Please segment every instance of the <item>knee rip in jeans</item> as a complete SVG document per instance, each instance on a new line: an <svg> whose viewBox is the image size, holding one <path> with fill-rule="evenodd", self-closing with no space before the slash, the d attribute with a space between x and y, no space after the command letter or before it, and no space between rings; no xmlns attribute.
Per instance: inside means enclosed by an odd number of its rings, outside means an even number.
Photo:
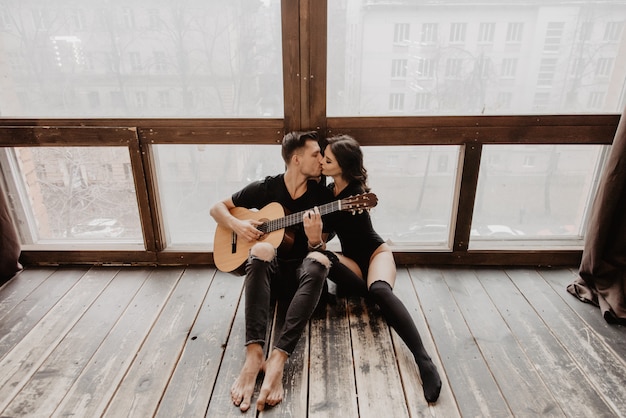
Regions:
<svg viewBox="0 0 626 418"><path fill-rule="evenodd" d="M250 249L250 257L259 260L268 262L272 260L275 256L276 250L271 244L267 243L257 243Z"/></svg>
<svg viewBox="0 0 626 418"><path fill-rule="evenodd" d="M311 252L307 254L306 258L313 260L317 262L327 269L331 268L331 262L327 256L326 255L319 252Z"/></svg>

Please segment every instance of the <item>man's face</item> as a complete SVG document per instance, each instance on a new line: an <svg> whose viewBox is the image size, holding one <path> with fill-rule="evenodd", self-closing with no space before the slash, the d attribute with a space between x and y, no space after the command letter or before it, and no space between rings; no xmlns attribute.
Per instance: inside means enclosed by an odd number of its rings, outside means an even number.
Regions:
<svg viewBox="0 0 626 418"><path fill-rule="evenodd" d="M322 154L318 142L314 140L307 140L302 150L297 152L299 160L299 169L301 173L310 178L316 178L321 176L321 170Z"/></svg>

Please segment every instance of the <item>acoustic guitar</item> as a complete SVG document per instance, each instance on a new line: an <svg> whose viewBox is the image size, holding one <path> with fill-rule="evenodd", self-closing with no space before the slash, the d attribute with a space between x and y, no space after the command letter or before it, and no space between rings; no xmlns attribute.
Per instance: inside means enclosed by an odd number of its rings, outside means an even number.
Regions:
<svg viewBox="0 0 626 418"><path fill-rule="evenodd" d="M257 228L264 234L257 240L271 243L276 250L286 241L285 228L301 223L305 211L285 215L285 211L281 204L274 202L257 211L239 207L232 208L230 212L236 219L244 220L251 219L263 222ZM218 224L215 232L214 243L214 260L216 267L221 271L243 275L243 267L248 257L250 248L258 241L239 240L235 232ZM318 207L321 215L327 214L338 211L349 211L353 213L360 213L376 206L378 200L374 193L366 193L350 197L325 204Z"/></svg>

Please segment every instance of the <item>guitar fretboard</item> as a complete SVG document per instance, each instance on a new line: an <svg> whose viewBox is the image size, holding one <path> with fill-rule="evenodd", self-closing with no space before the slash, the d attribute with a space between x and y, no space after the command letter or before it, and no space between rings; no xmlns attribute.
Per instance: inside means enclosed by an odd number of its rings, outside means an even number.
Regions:
<svg viewBox="0 0 626 418"><path fill-rule="evenodd" d="M304 213L308 211L302 211L288 215L284 217L267 221L260 225L258 229L264 233L268 233L301 223ZM341 210L341 199L333 202L322 205L318 207L321 215L326 215L326 214Z"/></svg>

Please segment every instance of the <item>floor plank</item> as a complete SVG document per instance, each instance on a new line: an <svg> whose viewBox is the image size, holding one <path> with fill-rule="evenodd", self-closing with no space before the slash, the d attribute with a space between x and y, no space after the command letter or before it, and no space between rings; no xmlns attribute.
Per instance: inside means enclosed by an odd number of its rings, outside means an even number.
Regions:
<svg viewBox="0 0 626 418"><path fill-rule="evenodd" d="M565 416L562 410L518 343L480 283L473 271L460 268L443 270L443 277L461 311L478 347L490 370L497 382L500 390L513 414L517 416Z"/></svg>
<svg viewBox="0 0 626 418"><path fill-rule="evenodd" d="M444 272L448 269L443 269L423 267L415 267L410 269L412 280L422 303L435 342L438 348L450 386L462 416L496 416L500 417L511 416L512 412L502 394L496 381L482 355L460 309L457 305L453 296L444 279Z"/></svg>
<svg viewBox="0 0 626 418"><path fill-rule="evenodd" d="M509 278L504 271L497 269L489 270L485 269L475 273L502 317L531 362L566 415L570 417L611 416L612 410L600 397L586 377L578 368L574 360L516 286Z"/></svg>
<svg viewBox="0 0 626 418"><path fill-rule="evenodd" d="M190 331L190 324L194 323L208 287L202 283L206 279L190 270L184 271L180 270L181 276L177 283L175 288L166 300L155 321L152 329L138 352L105 413L104 417L136 416L144 414L151 416L155 413L163 393L174 370Z"/></svg>
<svg viewBox="0 0 626 418"><path fill-rule="evenodd" d="M459 410L451 391L447 377L436 346L433 340L430 329L420 303L419 297L414 288L408 270L400 268L397 273L397 278L394 288L394 292L403 303L411 314L424 346L436 365L442 381L442 387L440 397L435 406L429 405L424 398L418 368L410 351L397 334L393 331L393 339L406 398L411 417L422 416L431 416L449 418L461 416Z"/></svg>
<svg viewBox="0 0 626 418"><path fill-rule="evenodd" d="M384 416L395 417L408 417L408 411L400 379L389 328L378 311L362 300L350 298L348 302L348 315L350 326L358 399L359 417L379 418Z"/></svg>
<svg viewBox="0 0 626 418"><path fill-rule="evenodd" d="M284 386L284 399L290 399L290 402L282 402L274 407L266 409L259 414L259 418L268 418L299 417L307 415L309 348L309 326L307 324L295 348L291 354L284 368L283 384ZM274 347L279 333L283 326L288 305L282 301L278 301L272 329L272 337L267 351Z"/></svg>
<svg viewBox="0 0 626 418"><path fill-rule="evenodd" d="M180 269L171 269L162 268L152 270L149 276L128 305L97 351L92 357L61 403L52 415L58 417L75 416L93 417L102 415L106 409L142 345L149 333L162 307L178 281L181 273Z"/></svg>
<svg viewBox="0 0 626 418"><path fill-rule="evenodd" d="M79 280L88 270L87 267L57 271L47 278L47 285L39 286L23 300L2 318L2 327L0 331L0 359L6 356L20 341L24 339L49 311ZM12 287L9 282L3 289L2 293ZM24 271L14 279L20 280L21 276L28 273Z"/></svg>
<svg viewBox="0 0 626 418"><path fill-rule="evenodd" d="M244 363L245 353L245 334L244 299L243 296L239 299L238 308L232 326L223 357L222 363L218 372L206 415L208 417L241 417L242 415L238 408L234 407L231 399L230 390L233 383L236 379Z"/></svg>
<svg viewBox="0 0 626 418"><path fill-rule="evenodd" d="M4 376L0 388L0 410L4 410L11 401L23 388L66 334L76 323L117 273L113 268L105 271L97 270L88 271L83 277L81 269L74 271L72 277L82 276L30 330L3 359L0 365L0 376ZM55 286L51 286L48 289L51 293ZM17 405L18 412L22 405Z"/></svg>
<svg viewBox="0 0 626 418"><path fill-rule="evenodd" d="M213 269L205 269L199 268L194 273L203 277L209 287L208 292L201 309L186 342L185 347L159 406L156 416L165 418L176 417L195 417L204 415L210 400L229 336L231 327L240 298L243 284L243 278L217 272Z"/></svg>
<svg viewBox="0 0 626 418"><path fill-rule="evenodd" d="M10 314L11 310L20 304L32 292L44 282L51 275L55 272L56 268L42 268L35 270L26 270L17 275L14 279L7 282L0 288L0 321L5 322L4 318Z"/></svg>
<svg viewBox="0 0 626 418"><path fill-rule="evenodd" d="M626 416L626 327L606 324L597 307L579 302L564 289L575 276L574 268L479 268L411 266L399 268L394 292L407 307L443 379L440 401L430 406L424 400L418 370L409 350L383 319L378 308L361 299L336 298L316 312L285 368L285 402L258 415L252 410L243 415L230 399L230 388L243 365L245 349L243 279L205 267L63 267L27 268L0 289L0 416L75 416L244 417L375 417L534 416L603 417ZM282 318L279 305L267 334L276 334ZM259 377L252 408L258 394Z"/></svg>
<svg viewBox="0 0 626 418"><path fill-rule="evenodd" d="M567 269L542 269L537 271L563 300L598 336L619 355L622 360L626 362L626 344L624 344L624 334L626 330L625 326L607 323L600 313L599 307L588 303L581 303L581 301L566 291L567 287L577 276L577 272Z"/></svg>
<svg viewBox="0 0 626 418"><path fill-rule="evenodd" d="M132 297L143 284L149 273L146 268L136 270L125 270L116 274L113 280L69 332L65 335L60 343L37 370L28 383L21 390L4 412L6 416L50 416L61 401L86 365L89 360L99 348L109 331L114 325ZM106 276L114 271L104 269L98 272L103 275L99 279L103 281L107 280ZM95 270L91 269L89 273L93 274Z"/></svg>
<svg viewBox="0 0 626 418"><path fill-rule="evenodd" d="M308 417L313 418L334 418L338 416L338 411L341 411L341 416L347 418L358 418L358 414L356 385L353 366L352 347L350 335L350 327L347 315L347 302L345 298L332 298L326 310L313 317L310 328L310 340L316 343L310 344L309 389L309 406Z"/></svg>
<svg viewBox="0 0 626 418"><path fill-rule="evenodd" d="M507 273L533 306L538 314L568 351L580 370L584 373L601 395L604 401L616 411L626 414L626 375L624 371L624 363L615 356L614 352L600 340L594 337L594 330L589 328L550 286L545 282L537 271L514 269L506 269Z"/></svg>

